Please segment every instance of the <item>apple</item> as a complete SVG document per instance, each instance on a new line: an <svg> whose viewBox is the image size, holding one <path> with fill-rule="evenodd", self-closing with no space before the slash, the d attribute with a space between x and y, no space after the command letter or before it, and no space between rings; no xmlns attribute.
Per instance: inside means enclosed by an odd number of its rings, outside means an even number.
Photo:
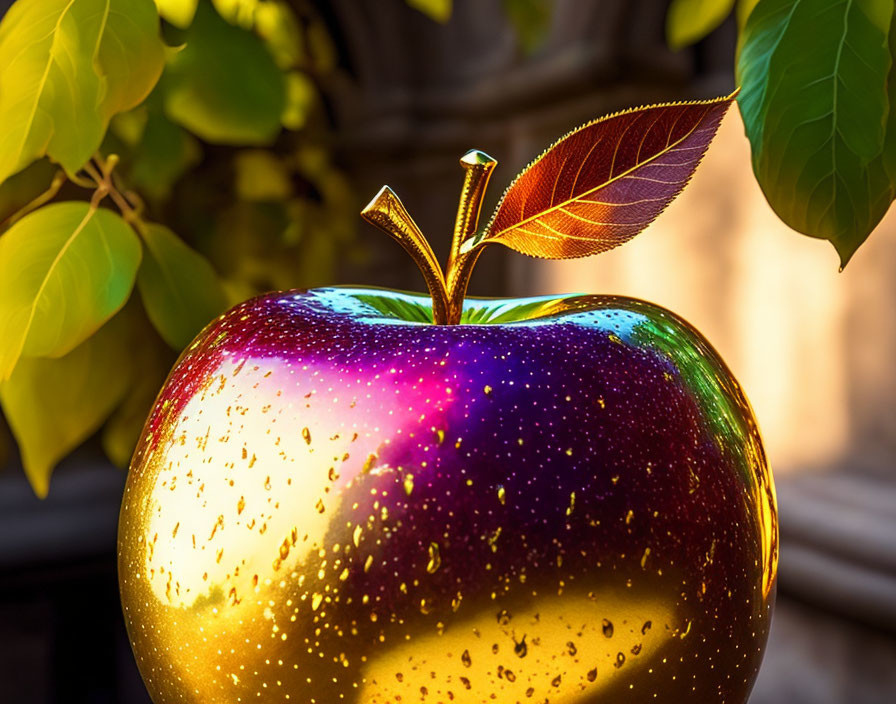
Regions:
<svg viewBox="0 0 896 704"><path fill-rule="evenodd" d="M477 151L463 158L466 180L447 276L443 276L415 225L391 192L383 190L364 214L402 242L423 268L430 296L351 286L270 293L238 305L208 326L179 359L153 408L134 458L122 505L119 538L119 573L124 614L137 662L154 703L270 702L388 704L415 702L745 702L759 667L773 609L777 556L777 522L773 484L755 419L741 388L717 353L693 326L661 307L631 298L592 295L488 300L463 296L477 250L479 202L494 161Z"/></svg>

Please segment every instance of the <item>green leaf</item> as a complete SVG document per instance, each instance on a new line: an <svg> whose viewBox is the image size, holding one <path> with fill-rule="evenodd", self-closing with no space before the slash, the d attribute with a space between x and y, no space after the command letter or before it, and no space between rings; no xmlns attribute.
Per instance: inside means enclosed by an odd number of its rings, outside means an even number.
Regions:
<svg viewBox="0 0 896 704"><path fill-rule="evenodd" d="M802 233L832 241L844 266L884 215L891 199L891 186L883 166L884 128L889 110L885 88L891 61L886 41L893 12L893 0L816 0L810 3L793 0L763 0L752 10L743 31L737 65L738 82L743 86L738 101L752 149L753 169L771 207L786 224Z"/></svg>
<svg viewBox="0 0 896 704"><path fill-rule="evenodd" d="M212 0L212 4L219 15L229 23L243 28L247 30L252 29L258 8L263 4L260 0Z"/></svg>
<svg viewBox="0 0 896 704"><path fill-rule="evenodd" d="M33 212L15 224L0 239L0 359L0 381L8 378L21 356L59 356L67 353L91 335L125 303L131 292L141 257L140 243L136 235L120 216L106 209L94 208L84 202L65 202L47 206Z"/></svg>
<svg viewBox="0 0 896 704"><path fill-rule="evenodd" d="M292 193L289 174L284 164L274 153L264 150L243 150L237 153L234 162L236 180L235 185L235 192L241 199L251 201L284 200Z"/></svg>
<svg viewBox="0 0 896 704"><path fill-rule="evenodd" d="M164 83L164 107L169 118L210 143L248 145L270 143L279 133L281 116L285 103L285 78L262 40L251 32L229 24L203 2L185 36L186 45L183 50L170 56Z"/></svg>
<svg viewBox="0 0 896 704"><path fill-rule="evenodd" d="M298 71L292 71L286 74L286 101L281 119L283 126L291 130L301 129L306 123L317 98L317 92L314 83L304 74Z"/></svg>
<svg viewBox="0 0 896 704"><path fill-rule="evenodd" d="M161 200L169 195L172 187L183 174L201 160L202 153L198 142L180 126L173 123L160 111L150 109L148 113L144 129L130 156L129 180L140 193L153 200Z"/></svg>
<svg viewBox="0 0 896 704"><path fill-rule="evenodd" d="M156 83L163 68L163 45L158 35L159 20L151 0L17 0L0 23L0 132L0 182L45 154L61 164L70 173L77 171L100 145L111 117L140 103Z"/></svg>
<svg viewBox="0 0 896 704"><path fill-rule="evenodd" d="M731 12L736 0L673 0L667 13L666 20L666 35L669 46L674 49L679 49L692 44L705 37L723 22Z"/></svg>
<svg viewBox="0 0 896 704"><path fill-rule="evenodd" d="M0 402L20 449L26 474L36 494L44 498L48 492L50 475L59 461L96 431L123 397L128 387L131 373L127 326L121 315L116 317L95 334L65 356L55 359L38 358L21 360L12 376L0 386Z"/></svg>
<svg viewBox="0 0 896 704"><path fill-rule="evenodd" d="M192 22L197 9L198 0L155 0L159 15L173 25L181 29L187 28Z"/></svg>
<svg viewBox="0 0 896 704"><path fill-rule="evenodd" d="M184 348L204 326L224 310L227 302L221 282L209 262L164 226L151 224L144 230L145 256L137 278L138 287L149 318L165 341L176 350Z"/></svg>
<svg viewBox="0 0 896 704"><path fill-rule="evenodd" d="M541 45L546 37L551 25L551 17L554 5L553 0L504 0L504 10L516 33L519 43L525 53L532 53Z"/></svg>
<svg viewBox="0 0 896 704"><path fill-rule="evenodd" d="M254 14L255 30L266 43L278 65L282 69L286 69L300 65L305 57L306 48L301 26L293 10L284 2L270 1L262 4L257 7Z"/></svg>
<svg viewBox="0 0 896 704"><path fill-rule="evenodd" d="M896 196L896 14L895 12L891 21L888 42L891 59L891 66L887 81L887 93L889 105L884 143L883 158L883 164L889 179L892 189Z"/></svg>
<svg viewBox="0 0 896 704"><path fill-rule="evenodd" d="M736 10L737 25L739 30L742 30L754 8L758 4L759 0L738 0Z"/></svg>
<svg viewBox="0 0 896 704"><path fill-rule="evenodd" d="M452 12L452 0L406 0L407 5L419 11L435 21L441 23L446 23L450 20Z"/></svg>

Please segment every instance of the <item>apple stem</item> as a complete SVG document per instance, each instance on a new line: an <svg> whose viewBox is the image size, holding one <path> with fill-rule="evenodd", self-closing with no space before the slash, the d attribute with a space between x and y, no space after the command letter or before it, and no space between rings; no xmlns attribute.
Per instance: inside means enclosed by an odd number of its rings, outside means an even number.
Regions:
<svg viewBox="0 0 896 704"><path fill-rule="evenodd" d="M376 196L361 212L363 218L391 236L408 252L422 273L432 299L433 323L440 325L448 323L448 296L441 267L428 242L396 194L387 186L383 186Z"/></svg>
<svg viewBox="0 0 896 704"><path fill-rule="evenodd" d="M482 151L470 150L459 161L465 173L447 266L446 286L447 290L447 324L458 324L461 318L464 300L474 266L482 250L482 246L469 249L463 246L476 235L484 194L497 161Z"/></svg>
<svg viewBox="0 0 896 704"><path fill-rule="evenodd" d="M432 299L433 322L438 325L455 325L460 323L464 300L473 268L483 248L482 244L476 245L472 241L476 234L484 194L497 161L480 150L470 150L459 161L465 172L464 179L447 267L446 277L427 240L396 194L387 186L383 186L374 198L361 212L363 218L395 239L410 255L422 273Z"/></svg>

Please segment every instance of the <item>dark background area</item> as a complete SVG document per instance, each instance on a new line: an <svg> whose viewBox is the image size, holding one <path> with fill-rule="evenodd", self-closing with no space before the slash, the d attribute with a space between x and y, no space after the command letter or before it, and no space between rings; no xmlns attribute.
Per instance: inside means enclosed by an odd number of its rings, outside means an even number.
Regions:
<svg viewBox="0 0 896 704"><path fill-rule="evenodd" d="M398 0L322 0L318 4L340 51L341 72L324 89L335 132L338 159L355 184L360 206L384 183L389 183L408 205L442 259L446 255L461 176L456 159L474 145L500 158L494 183L504 184L551 140L595 116L632 105L723 94L733 89L734 23L730 22L695 47L675 54L667 49L663 33L666 3L658 0L557 0L547 38L531 56L521 51L499 0L456 1L453 20L441 27ZM115 566L115 534L124 474L110 466L90 442L56 471L48 500L36 500L15 460L0 472L0 704L147 702L121 620ZM836 466L825 472L779 474L782 545L778 608L763 669L751 700L752 704L886 704L896 701L896 485L887 456L870 470ZM335 283L359 283L419 290L419 273L398 247L359 221L359 238L369 254L363 264L346 265ZM518 265L509 253L489 250L477 269L471 289L476 295L504 295L528 290L528 264ZM501 194L496 184L485 206L487 211ZM0 0L0 14L11 3Z"/></svg>

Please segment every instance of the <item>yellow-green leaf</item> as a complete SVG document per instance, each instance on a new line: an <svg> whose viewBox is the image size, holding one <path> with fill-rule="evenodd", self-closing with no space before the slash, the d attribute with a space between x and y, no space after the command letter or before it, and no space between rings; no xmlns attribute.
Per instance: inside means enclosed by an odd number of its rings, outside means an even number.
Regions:
<svg viewBox="0 0 896 704"><path fill-rule="evenodd" d="M235 190L240 199L252 201L286 200L292 192L289 176L284 164L273 152L265 150L243 150L236 155L234 163L236 180L235 185Z"/></svg>
<svg viewBox="0 0 896 704"><path fill-rule="evenodd" d="M175 349L179 350L186 346L204 326L225 309L227 301L221 282L209 262L164 226L152 224L144 230L145 255L137 279L138 287L149 318L165 341Z"/></svg>
<svg viewBox="0 0 896 704"><path fill-rule="evenodd" d="M186 44L183 50L171 55L164 82L164 107L168 117L210 143L245 145L264 144L271 142L280 130L286 90L284 77L262 40L253 33L228 23L203 2L184 38Z"/></svg>
<svg viewBox="0 0 896 704"><path fill-rule="evenodd" d="M198 141L180 126L173 123L159 110L150 109L141 137L131 153L129 175L130 181L139 192L151 199L158 200L167 197L176 181L189 169L201 160L202 153Z"/></svg>
<svg viewBox="0 0 896 704"><path fill-rule="evenodd" d="M742 30L748 19L750 14L759 2L759 0L738 0L736 10L736 15L738 28Z"/></svg>
<svg viewBox="0 0 896 704"><path fill-rule="evenodd" d="M424 14L434 21L441 23L445 23L450 19L452 12L452 0L406 0L407 4Z"/></svg>
<svg viewBox="0 0 896 704"><path fill-rule="evenodd" d="M65 202L50 205L33 212L18 222L0 238L0 381L7 379L21 356L59 356L67 353L91 335L125 303L131 292L141 257L140 243L136 235L120 216L104 208L92 208L86 202Z"/></svg>
<svg viewBox="0 0 896 704"><path fill-rule="evenodd" d="M41 156L48 155L70 172L77 171L100 145L111 117L136 105L144 99L158 79L164 64L163 45L158 35L158 16L151 0L19 0L11 6L0 27L0 182Z"/></svg>
<svg viewBox="0 0 896 704"><path fill-rule="evenodd" d="M317 98L316 88L311 80L305 75L298 71L292 71L286 74L286 101L281 119L283 126L291 130L301 129L306 123Z"/></svg>
<svg viewBox="0 0 896 704"><path fill-rule="evenodd" d="M229 23L247 29L252 29L254 22L256 13L263 3L259 0L212 0L212 4L219 15Z"/></svg>
<svg viewBox="0 0 896 704"><path fill-rule="evenodd" d="M198 0L154 0L160 16L178 28L184 29L188 27L193 20L198 4Z"/></svg>
<svg viewBox="0 0 896 704"><path fill-rule="evenodd" d="M278 65L284 70L298 65L303 61L306 49L301 27L294 12L287 3L279 1L264 2L256 8L254 17L255 23L255 30L265 41Z"/></svg>
<svg viewBox="0 0 896 704"><path fill-rule="evenodd" d="M667 13L666 20L666 32L668 45L674 49L680 49L696 42L703 38L722 23L731 12L736 0L673 0Z"/></svg>
<svg viewBox="0 0 896 704"><path fill-rule="evenodd" d="M55 359L38 358L21 360L12 376L0 386L0 403L19 446L26 474L36 494L41 497L46 496L52 471L59 461L96 431L123 397L129 385L131 370L129 362L131 353L125 321L117 317L65 356Z"/></svg>

